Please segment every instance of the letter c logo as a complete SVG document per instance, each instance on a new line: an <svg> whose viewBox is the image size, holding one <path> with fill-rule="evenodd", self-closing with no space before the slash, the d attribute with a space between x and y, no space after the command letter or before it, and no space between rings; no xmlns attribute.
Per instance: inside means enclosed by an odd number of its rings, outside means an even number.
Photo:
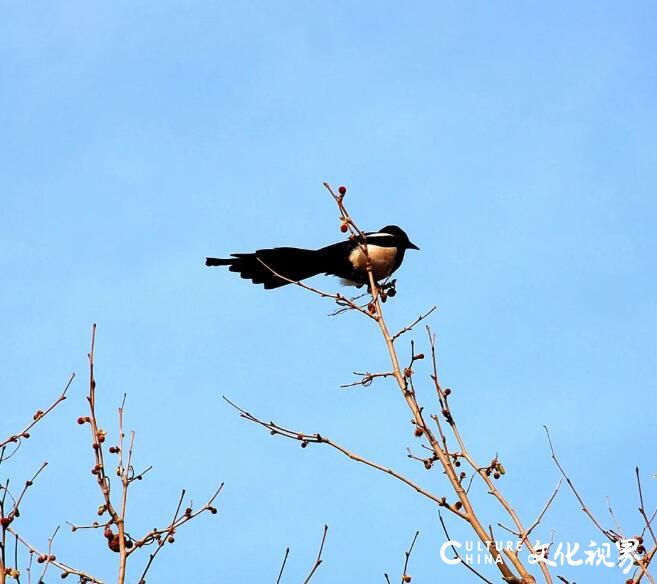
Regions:
<svg viewBox="0 0 657 584"><path fill-rule="evenodd" d="M457 564L461 562L461 558L448 558L445 553L447 548L451 547L458 548L462 547L461 543L457 541L449 540L442 544L440 551L440 558L444 563L449 565L453 565Z"/></svg>

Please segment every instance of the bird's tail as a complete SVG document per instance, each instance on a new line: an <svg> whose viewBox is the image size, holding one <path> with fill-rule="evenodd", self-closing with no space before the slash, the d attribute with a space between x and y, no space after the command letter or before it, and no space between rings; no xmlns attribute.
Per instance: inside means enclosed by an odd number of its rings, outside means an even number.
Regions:
<svg viewBox="0 0 657 584"><path fill-rule="evenodd" d="M207 257L205 264L207 266L219 266L230 265L234 262L234 258L227 259Z"/></svg>
<svg viewBox="0 0 657 584"><path fill-rule="evenodd" d="M280 287L295 281L299 281L326 271L324 255L314 250L286 247L265 249L248 254L232 254L232 258L206 258L206 266L229 266L229 271L238 272L242 278L249 279L256 284L263 284L266 289L271 289Z"/></svg>

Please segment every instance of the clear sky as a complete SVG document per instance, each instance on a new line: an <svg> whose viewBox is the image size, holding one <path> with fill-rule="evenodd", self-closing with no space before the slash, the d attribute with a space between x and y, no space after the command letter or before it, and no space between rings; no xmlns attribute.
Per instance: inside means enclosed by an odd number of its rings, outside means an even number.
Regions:
<svg viewBox="0 0 657 584"><path fill-rule="evenodd" d="M100 497L90 474L93 453L75 418L85 413L86 359L92 322L98 322L97 374L104 428L116 435L115 410L127 391L127 425L137 431L137 464L155 468L131 494L135 533L162 523L173 512L179 487L186 487L198 503L224 480L219 516L198 518L156 562L151 582L274 582L286 545L292 548L285 582L300 582L312 563L324 523L331 526L317 582L383 582L383 572L399 575L405 550L417 528L421 533L409 568L416 582L471 582L467 571L443 565L436 554L442 538L434 507L404 486L321 447L302 448L244 422L220 399L223 393L260 416L306 431L316 431L415 478L439 495L450 493L442 476L406 459L406 447L419 448L398 390L385 381L368 390L339 390L355 369L385 370L385 349L373 326L352 314L330 319L331 304L289 287L268 293L222 270L204 268L204 257L280 244L316 247L341 239L336 211L321 181L347 185L349 210L364 229L399 223L419 246L399 271L399 295L386 306L392 328L402 327L434 303L442 381L452 387L460 427L476 456L486 463L498 452L508 471L500 485L529 524L558 482L541 425L549 425L563 462L592 507L608 527L607 494L629 535L640 527L633 470L639 464L650 509L657 503L655 442L657 183L657 8L653 2L206 2L53 2L37 1L0 4L0 341L1 435L12 433L59 392L72 370L78 374L69 399L1 471L19 484L45 459L51 463L29 495L18 528L40 546L58 523L93 521ZM65 531L58 536L57 556L111 580L114 560L100 535ZM601 539L563 489L536 536L583 543ZM482 493L478 498L486 522L506 521ZM617 571L599 568L590 578L601 583L621 581ZM559 573L581 582L584 570L569 567ZM422 403L433 408L431 388L423 384ZM316 282L337 291L337 279ZM452 518L453 536L467 536Z"/></svg>

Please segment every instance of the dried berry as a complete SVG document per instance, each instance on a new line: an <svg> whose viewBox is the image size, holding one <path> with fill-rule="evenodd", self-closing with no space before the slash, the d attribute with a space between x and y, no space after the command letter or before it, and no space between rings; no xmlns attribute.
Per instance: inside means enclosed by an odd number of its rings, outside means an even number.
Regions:
<svg viewBox="0 0 657 584"><path fill-rule="evenodd" d="M340 186L338 190L339 194L344 196L346 194L347 190L348 189L344 186Z"/></svg>

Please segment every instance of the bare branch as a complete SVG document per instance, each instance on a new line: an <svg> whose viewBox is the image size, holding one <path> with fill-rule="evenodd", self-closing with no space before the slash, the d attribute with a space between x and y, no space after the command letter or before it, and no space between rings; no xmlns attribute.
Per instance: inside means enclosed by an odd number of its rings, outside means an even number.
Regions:
<svg viewBox="0 0 657 584"><path fill-rule="evenodd" d="M172 519L168 526L160 529L156 528L149 532L139 540L134 540L134 546L128 550L128 556L132 555L135 551L147 545L157 543L157 548L150 554L149 559L140 578L139 582L144 582L146 575L159 551L163 548L166 543L173 543L175 532L182 526L204 512L209 512L212 514L217 514L217 510L213 505L214 501L223 489L224 483L221 484L204 506L199 508L195 512L191 507L187 507L181 515L180 512L185 494L185 490L182 491Z"/></svg>
<svg viewBox="0 0 657 584"><path fill-rule="evenodd" d="M635 467L635 472L639 497L640 504L639 511L644 520L646 524L646 527L651 535L652 538L655 545L657 545L657 538L654 531L652 527L652 519L649 519L645 511L645 507L644 502L641 482L640 477L640 472L638 467L639 466ZM654 513L653 516L654 519Z"/></svg>
<svg viewBox="0 0 657 584"><path fill-rule="evenodd" d="M48 463L44 461L32 478L26 481L20 494L16 500L7 487L9 480L4 487L0 487L4 492L2 504L0 504L0 508L4 508L4 500L7 495L12 499L13 507L3 518L3 527L8 526L14 519L20 515L20 505L27 491L32 485L42 471L44 470Z"/></svg>
<svg viewBox="0 0 657 584"><path fill-rule="evenodd" d="M391 337L393 342L398 338L407 332L412 330L417 324L426 318L438 308L434 306L425 313L421 315L417 318L410 324L406 326Z"/></svg>
<svg viewBox="0 0 657 584"><path fill-rule="evenodd" d="M310 434L299 432L280 426L273 422L266 422L250 413L237 405L225 396L222 398L234 408L240 412L240 416L269 430L273 435L277 434L301 442L302 447L310 443L326 444L337 450L349 458L353 460L376 469L397 479L406 484L416 491L439 505L448 509L465 520L464 514L455 506L448 504L445 497L437 497L398 472L362 457L356 454L326 437L318 433Z"/></svg>
<svg viewBox="0 0 657 584"><path fill-rule="evenodd" d="M347 388L360 385L364 387L369 387L372 383L374 379L381 378L385 378L389 377L394 376L393 372L372 373L368 372L361 372L353 371L354 375L362 376L362 379L358 381L347 384L344 384L339 387L343 388Z"/></svg>
<svg viewBox="0 0 657 584"><path fill-rule="evenodd" d="M20 432L11 436L0 442L0 464L5 460L13 456L20 446L22 439L26 439L30 437L30 430L66 399L66 394L75 377L75 373L72 373L62 392L59 396L45 411L41 410L37 410L34 415L32 421L27 424ZM5 447L12 443L16 444L16 448L8 455L4 456Z"/></svg>
<svg viewBox="0 0 657 584"><path fill-rule="evenodd" d="M373 319L373 315L350 299L338 293L332 293L326 292L300 281L294 280L282 275L276 271L259 258L255 258L275 276L287 282L298 286L323 298L328 298L332 299L340 306L357 311Z"/></svg>
<svg viewBox="0 0 657 584"><path fill-rule="evenodd" d="M455 559L458 558L463 566L474 574L480 579L488 584L494 584L482 575L468 563L464 562L454 545L450 545L455 555ZM447 539L447 541L451 541L447 528L441 513L439 512L439 519L444 532Z"/></svg>
<svg viewBox="0 0 657 584"><path fill-rule="evenodd" d="M523 540L529 537L531 533L539 524L550 506L556 497L562 484L562 480L560 479L554 491L541 512L537 518L531 526L527 530L525 534L521 536Z"/></svg>
<svg viewBox="0 0 657 584"><path fill-rule="evenodd" d="M416 532L409 548L405 553L405 560L403 568L401 580L402 584L408 581L408 575L407 571L410 558L412 552L416 541L419 535L419 531Z"/></svg>
<svg viewBox="0 0 657 584"><path fill-rule="evenodd" d="M321 542L318 554L315 562L310 572L304 582L304 584L307 584L311 579L321 564L323 559L321 558L328 529L328 525L325 525Z"/></svg>
<svg viewBox="0 0 657 584"><path fill-rule="evenodd" d="M566 474L557 457L553 446L548 428L544 425L545 430L549 444L552 458L568 485L580 504L583 512L589 517L593 523L605 537L609 539L613 542L615 542L616 538L603 528L588 508L571 480Z"/></svg>
<svg viewBox="0 0 657 584"><path fill-rule="evenodd" d="M284 557L277 580L276 579L276 584L280 584L280 583L285 567L289 555L290 549L288 546L286 549Z"/></svg>
<svg viewBox="0 0 657 584"><path fill-rule="evenodd" d="M85 572L76 569L69 565L59 561L50 553L46 554L41 552L29 543L21 536L19 535L10 527L6 530L11 533L12 533L23 546L27 548L30 552L38 557L44 558L44 561L48 561L52 565L60 569L63 573L76 575L82 580L94 584L103 584L103 582ZM54 539L54 533L50 540Z"/></svg>

